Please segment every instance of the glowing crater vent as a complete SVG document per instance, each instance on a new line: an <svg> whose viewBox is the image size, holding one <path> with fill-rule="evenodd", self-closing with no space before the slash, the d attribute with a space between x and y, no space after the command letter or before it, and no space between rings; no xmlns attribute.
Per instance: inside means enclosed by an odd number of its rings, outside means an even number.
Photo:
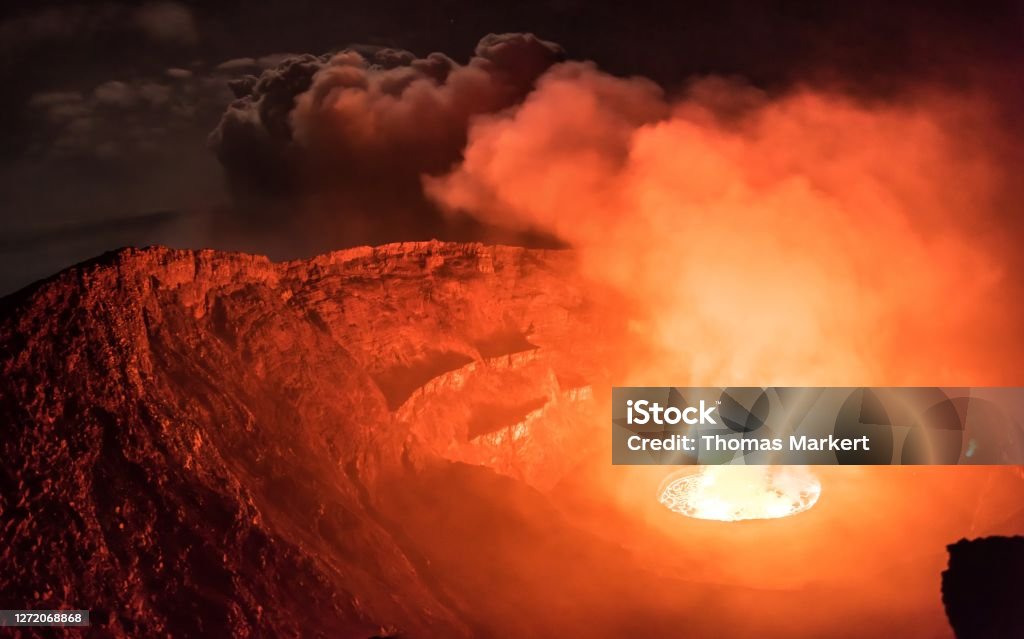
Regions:
<svg viewBox="0 0 1024 639"><path fill-rule="evenodd" d="M665 480L659 492L659 501L670 510L697 519L724 521L779 518L797 514L813 507L821 494L821 484L811 472L802 468L785 468L746 466L709 466L691 474L674 474Z"/></svg>

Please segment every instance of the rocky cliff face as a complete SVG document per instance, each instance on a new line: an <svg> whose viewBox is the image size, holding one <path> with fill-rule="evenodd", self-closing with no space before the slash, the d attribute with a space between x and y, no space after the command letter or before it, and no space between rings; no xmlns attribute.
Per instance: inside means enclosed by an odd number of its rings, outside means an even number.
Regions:
<svg viewBox="0 0 1024 639"><path fill-rule="evenodd" d="M565 451L585 451L602 431L593 414L594 386L607 387L610 335L620 329L607 305L586 297L570 273L571 253L442 243L416 243L340 251L308 261L276 264L258 256L157 248L111 253L5 299L0 317L0 447L0 606L7 608L92 608L94 624L110 636L360 636L401 633L417 636L467 636L497 632L466 586L432 566L481 534L499 536L529 511L552 517L536 489L548 489L577 461ZM468 483L476 486L460 507L512 493L511 506L445 510ZM482 558L474 578L490 570Z"/></svg>

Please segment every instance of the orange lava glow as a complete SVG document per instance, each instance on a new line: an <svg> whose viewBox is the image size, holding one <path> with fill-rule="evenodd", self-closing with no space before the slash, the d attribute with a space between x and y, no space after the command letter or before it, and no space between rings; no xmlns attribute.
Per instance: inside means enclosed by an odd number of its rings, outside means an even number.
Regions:
<svg viewBox="0 0 1024 639"><path fill-rule="evenodd" d="M659 492L659 502L670 510L692 518L721 521L739 521L755 519L772 519L790 516L806 511L817 503L821 490L821 484L811 472L800 468L781 468L710 466L693 473L669 475Z"/></svg>
<svg viewBox="0 0 1024 639"><path fill-rule="evenodd" d="M897 100L869 102L807 88L776 97L717 79L696 83L682 99L671 99L646 79L612 77L584 64L565 64L548 72L522 106L475 121L462 163L445 176L425 179L427 190L448 212L554 233L575 247L583 275L628 301L619 306L630 327L614 383L621 385L732 386L972 386L1021 384L1020 291L1007 202L1019 202L1013 175L998 151L1007 143L991 130L982 99L913 89ZM1024 532L1024 482L1017 467L824 467L790 476L733 466L680 476L660 467L610 467L610 451L563 488L576 518L666 576L795 595L782 605L779 598L703 601L693 619L707 623L693 636L716 636L716 625L728 619L734 636L951 636L938 590L948 544L962 537Z"/></svg>

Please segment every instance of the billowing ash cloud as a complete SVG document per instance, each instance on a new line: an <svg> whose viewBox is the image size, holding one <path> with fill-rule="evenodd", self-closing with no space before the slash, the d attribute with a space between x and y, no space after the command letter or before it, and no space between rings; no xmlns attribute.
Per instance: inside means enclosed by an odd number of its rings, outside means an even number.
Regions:
<svg viewBox="0 0 1024 639"><path fill-rule="evenodd" d="M363 243L432 238L525 242L511 233L538 233L576 247L585 275L623 293L641 345L636 382L667 378L678 384L1008 384L1019 366L1018 332L1022 262L1007 230L1020 233L1008 212L1021 200L1014 162L1017 134L1002 124L1002 108L985 93L908 81L902 89L868 101L821 87L797 86L770 94L735 81L705 77L677 96L645 78L615 78L589 63L561 62L561 49L527 34L484 37L471 60L463 66L438 53L422 58L391 49L350 49L328 57L300 56L233 84L241 98L229 108L212 139L236 197L235 225L222 228L241 237L247 226L268 229L274 240L261 246L245 237L247 248L298 253Z"/></svg>
<svg viewBox="0 0 1024 639"><path fill-rule="evenodd" d="M419 58L409 52L386 48L354 47L332 55L292 57L257 76L243 76L231 84L239 99L228 108L210 141L223 166L241 218L231 215L223 229L226 233L242 233L255 216L279 238L281 231L294 240L291 248L300 252L355 244L439 236L451 239L481 239L493 231L499 240L511 237L473 221L448 222L423 195L420 176L443 172L460 159L470 120L477 115L496 112L522 101L542 73L565 56L559 46L528 34L489 35L480 40L469 63L461 64L438 52Z"/></svg>
<svg viewBox="0 0 1024 639"><path fill-rule="evenodd" d="M585 274L620 290L629 300L638 339L648 340L651 352L635 356L636 381L664 380L695 385L832 384L1007 384L1019 378L1020 275L1012 212L1020 200L1018 165L1004 161L1005 128L996 128L995 106L983 98L911 86L900 99L865 102L832 92L804 87L771 96L740 84L713 79L696 82L685 95L672 99L647 80L614 78L587 64L565 63L546 73L522 105L473 121L463 161L446 176L425 178L427 189L444 207L497 223L545 229L577 248Z"/></svg>

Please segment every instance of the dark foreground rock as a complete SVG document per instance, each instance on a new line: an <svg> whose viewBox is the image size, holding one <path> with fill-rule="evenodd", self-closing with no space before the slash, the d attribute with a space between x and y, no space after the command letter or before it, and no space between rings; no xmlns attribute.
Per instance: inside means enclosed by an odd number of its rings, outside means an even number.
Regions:
<svg viewBox="0 0 1024 639"><path fill-rule="evenodd" d="M1021 610L1024 603L1024 536L992 537L960 541L949 546L949 567L942 575L942 589L943 599L950 622L958 639L979 639L1024 637L1024 615Z"/></svg>
<svg viewBox="0 0 1024 639"><path fill-rule="evenodd" d="M597 441L577 422L592 402L591 385L606 360L598 335L611 317L583 296L570 276L571 254L469 244L418 243L348 250L307 261L278 264L250 255L153 249L120 251L80 266L0 301L0 608L91 608L95 632L105 636L368 636L379 634L458 637L486 633L489 620L471 612L473 594L435 574L415 521L394 509L384 486L403 491L425 465L466 462L525 486L551 486L574 460L546 453L563 437ZM452 485L442 501L457 503L459 486Z"/></svg>

